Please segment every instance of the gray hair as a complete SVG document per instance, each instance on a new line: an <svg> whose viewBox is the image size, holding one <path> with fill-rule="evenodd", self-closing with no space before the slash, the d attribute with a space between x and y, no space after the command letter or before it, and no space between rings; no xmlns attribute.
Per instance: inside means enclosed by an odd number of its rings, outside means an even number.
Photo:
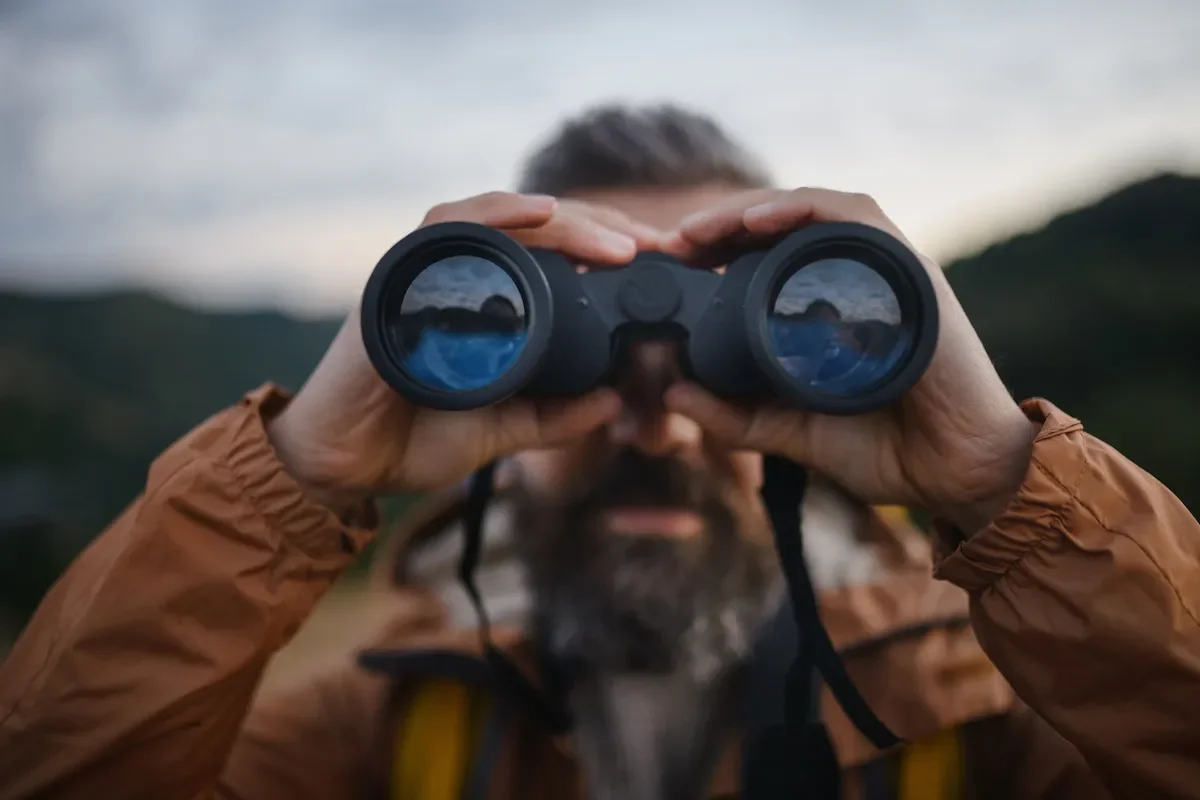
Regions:
<svg viewBox="0 0 1200 800"><path fill-rule="evenodd" d="M770 176L759 160L707 116L672 104L643 107L612 105L598 106L565 121L528 157L519 176L518 191L560 196L584 190L647 187L688 187L721 183L743 188L757 188L771 185Z"/></svg>

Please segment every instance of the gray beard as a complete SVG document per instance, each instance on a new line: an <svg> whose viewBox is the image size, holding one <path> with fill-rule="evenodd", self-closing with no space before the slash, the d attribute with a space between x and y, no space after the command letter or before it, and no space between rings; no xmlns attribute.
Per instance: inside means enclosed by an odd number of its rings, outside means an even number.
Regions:
<svg viewBox="0 0 1200 800"><path fill-rule="evenodd" d="M598 530L590 514L517 500L515 521L521 556L532 597L532 635L539 646L570 669L574 679L568 701L576 717L575 741L592 800L694 800L702 796L734 725L739 680L760 628L782 595L774 546L751 541L737 531L732 513L713 505L705 510L708 528L703 536L688 541L617 536Z"/></svg>
<svg viewBox="0 0 1200 800"><path fill-rule="evenodd" d="M532 602L531 631L536 642L549 654L586 671L605 673L678 673L704 684L748 656L760 625L777 598L780 578L777 556L769 537L755 539L738 530L735 515L710 494L693 506L706 522L704 533L686 540L611 534L599 525L601 510L586 502L557 506L542 499L517 496L513 508L519 559L525 569Z"/></svg>
<svg viewBox="0 0 1200 800"><path fill-rule="evenodd" d="M776 573L767 562L721 547L704 553L688 552L692 544L665 540L620 538L606 544L601 552L578 552L568 558L591 561L549 568L532 581L534 638L551 654L585 672L679 675L704 686L747 659L759 629L775 597ZM541 572L526 564L531 576Z"/></svg>

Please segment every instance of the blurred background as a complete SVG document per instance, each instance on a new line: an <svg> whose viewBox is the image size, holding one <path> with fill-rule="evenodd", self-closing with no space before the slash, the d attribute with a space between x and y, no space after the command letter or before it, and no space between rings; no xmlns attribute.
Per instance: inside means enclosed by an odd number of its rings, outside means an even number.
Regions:
<svg viewBox="0 0 1200 800"><path fill-rule="evenodd" d="M0 10L0 654L69 560L137 494L154 455L189 428L268 379L296 389L317 360L380 255L438 202L512 185L520 159L563 117L599 101L676 101L713 114L768 162L784 185L818 185L873 194L919 248L939 258L1015 396L1047 396L1164 481L1197 512L1200 506L1200 75L1200 4L1196 0L808 2L789 0L575 3L564 0L373 2L366 0L4 0ZM364 614L352 590L361 570L334 593L292 650L327 650L316 630L341 628L335 613Z"/></svg>

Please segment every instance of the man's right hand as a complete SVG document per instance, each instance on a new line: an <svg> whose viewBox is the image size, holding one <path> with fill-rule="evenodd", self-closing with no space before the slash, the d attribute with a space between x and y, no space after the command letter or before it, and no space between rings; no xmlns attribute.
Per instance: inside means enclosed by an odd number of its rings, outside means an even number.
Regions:
<svg viewBox="0 0 1200 800"><path fill-rule="evenodd" d="M370 364L361 336L357 304L312 375L284 411L269 422L269 435L284 466L320 501L330 505L350 504L382 494L427 490L453 484L491 460L522 450L552 447L584 435L615 417L621 404L613 390L604 389L565 401L534 401L519 397L473 411L447 412L413 406L383 382ZM448 221L469 221L496 227L526 246L556 250L573 259L598 265L627 263L640 250L659 249L664 245L663 233L631 220L614 209L548 197L494 192L434 207L426 216L421 227Z"/></svg>

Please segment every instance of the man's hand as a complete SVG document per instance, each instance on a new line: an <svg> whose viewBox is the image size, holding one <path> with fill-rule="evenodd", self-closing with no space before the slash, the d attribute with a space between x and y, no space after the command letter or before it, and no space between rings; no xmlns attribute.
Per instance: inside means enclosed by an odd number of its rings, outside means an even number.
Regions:
<svg viewBox="0 0 1200 800"><path fill-rule="evenodd" d="M493 459L526 449L554 446L583 435L610 420L620 409L619 397L606 388L568 402L538 403L520 398L468 412L444 412L412 406L379 378L365 353L356 306L311 377L285 410L268 425L271 439L283 463L320 501L337 506L381 494L430 489L453 483ZM554 249L569 257L597 265L626 263L641 249L659 249L663 244L661 233L608 208L552 198L494 192L434 207L421 226L450 221L471 221L498 228L526 246Z"/></svg>
<svg viewBox="0 0 1200 800"><path fill-rule="evenodd" d="M924 507L956 524L968 535L983 527L1001 511L1021 483L1029 463L1035 430L1006 390L940 268L927 257L920 257L935 287L940 313L940 331L934 358L923 378L894 406L863 416L831 417L772 406L739 410L691 384L677 384L667 394L667 405L695 420L716 438L729 445L784 455L831 477L867 502ZM794 191L758 190L738 195L721 205L686 219L666 247L686 260L712 262L714 253L725 253L769 240L816 221L852 221L877 227L909 244L902 234L870 197L818 189L799 189Z"/></svg>

